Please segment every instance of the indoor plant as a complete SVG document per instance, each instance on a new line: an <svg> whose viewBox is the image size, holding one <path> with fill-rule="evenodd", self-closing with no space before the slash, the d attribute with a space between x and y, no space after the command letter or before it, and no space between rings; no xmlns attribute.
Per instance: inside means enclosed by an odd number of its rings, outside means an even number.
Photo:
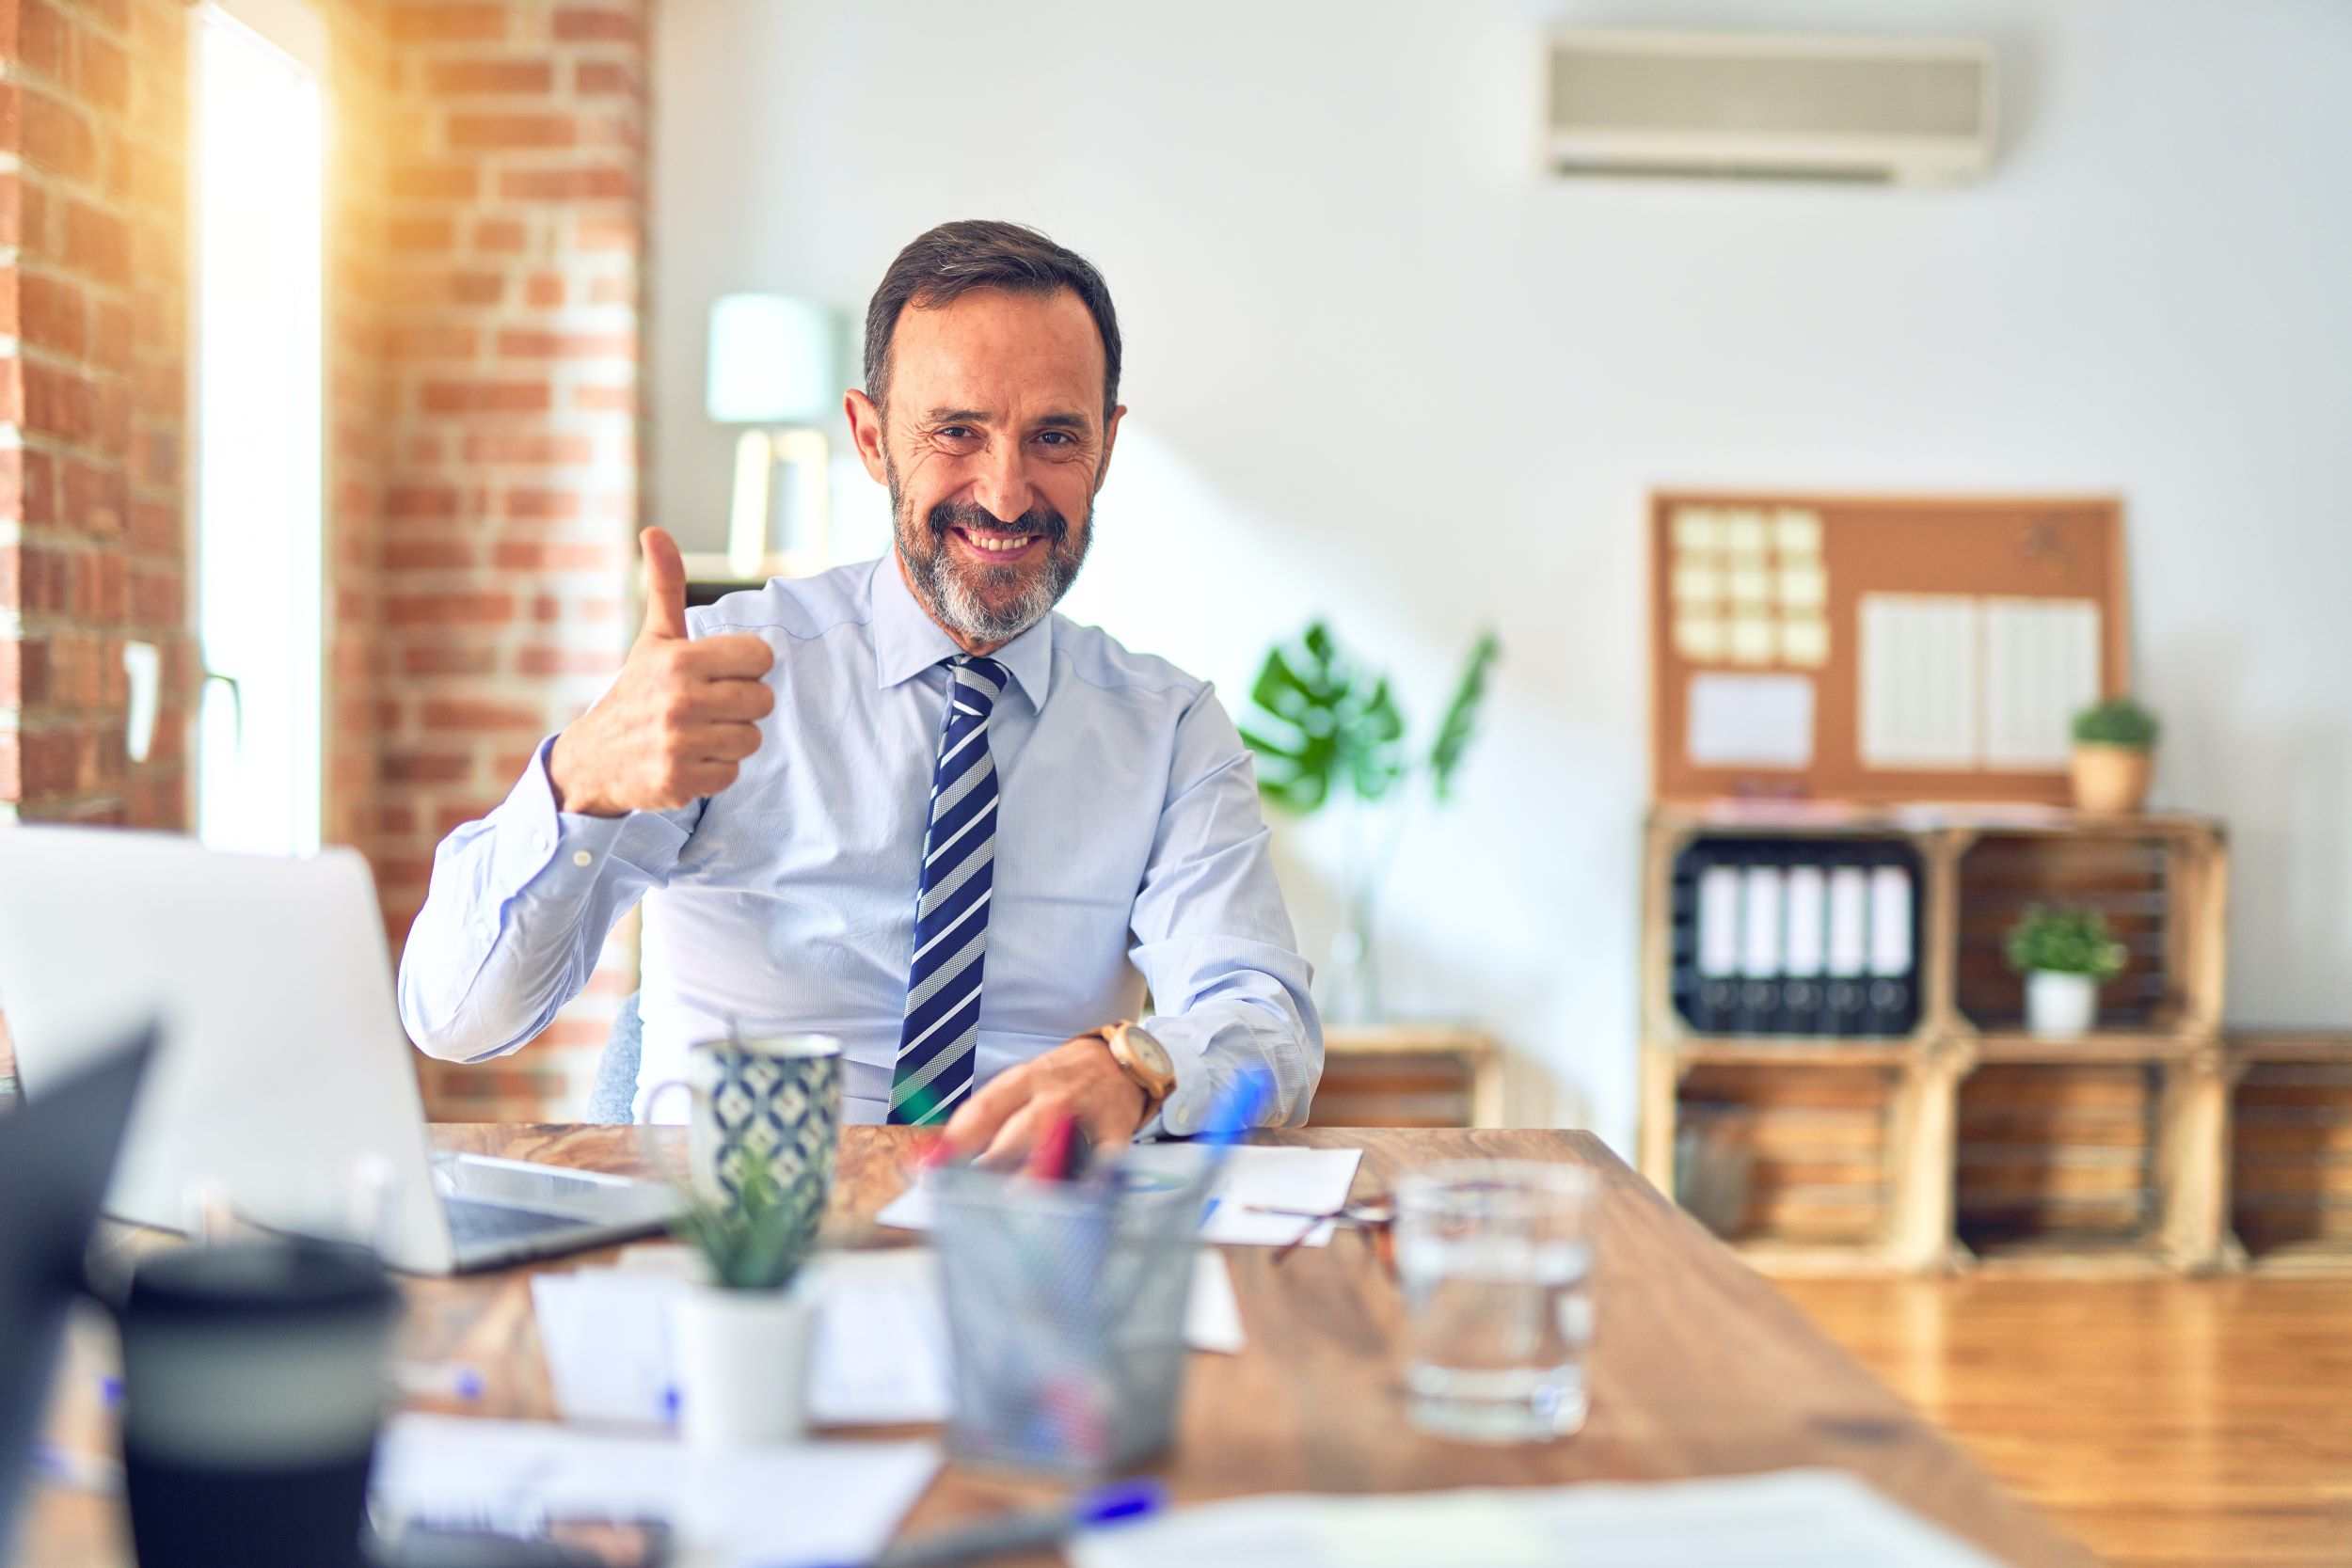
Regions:
<svg viewBox="0 0 2352 1568"><path fill-rule="evenodd" d="M2026 978L2026 1028L2031 1035L2043 1039L2073 1039L2087 1034L2094 1021L2098 985L2123 969L2126 949L2110 936L2102 914L2091 909L2030 907L2008 934L2004 950L2010 967Z"/></svg>
<svg viewBox="0 0 2352 1568"><path fill-rule="evenodd" d="M683 1289L673 1303L670 1326L681 1434L691 1445L713 1447L789 1440L803 1433L806 1370L815 1307L813 1288L803 1267L813 1251L826 1187L815 1180L783 1187L764 1158L745 1161L735 1202L713 1201L684 1182L678 1187L686 1207L672 1227L703 1264L703 1275Z"/></svg>
<svg viewBox="0 0 2352 1568"><path fill-rule="evenodd" d="M2076 806L2083 811L2106 814L2137 812L2146 800L2159 723L2153 715L2127 695L2108 699L2077 714L2073 721L2072 779Z"/></svg>
<svg viewBox="0 0 2352 1568"><path fill-rule="evenodd" d="M1475 640L1424 759L1415 761L1405 751L1405 723L1384 674L1368 670L1342 650L1324 621L1311 623L1296 642L1270 649L1250 691L1255 711L1240 734L1257 757L1260 791L1270 803L1293 815L1310 815L1337 797L1344 801L1342 928L1334 940L1324 1011L1334 1022L1361 1022L1380 1015L1373 931L1377 897L1410 813L1415 786L1425 779L1433 800L1450 799L1454 773L1473 735L1489 669L1499 653L1499 641L1490 629Z"/></svg>

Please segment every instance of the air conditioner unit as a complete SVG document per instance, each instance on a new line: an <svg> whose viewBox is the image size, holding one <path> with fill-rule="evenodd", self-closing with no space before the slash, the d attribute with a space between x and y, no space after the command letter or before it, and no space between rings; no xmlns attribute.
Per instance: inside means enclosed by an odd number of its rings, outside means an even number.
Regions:
<svg viewBox="0 0 2352 1568"><path fill-rule="evenodd" d="M1977 179L1990 166L1994 143L1995 71L1990 45L1963 40L1561 29L1549 35L1547 156L1549 167L1564 174L1818 179L1948 185Z"/></svg>

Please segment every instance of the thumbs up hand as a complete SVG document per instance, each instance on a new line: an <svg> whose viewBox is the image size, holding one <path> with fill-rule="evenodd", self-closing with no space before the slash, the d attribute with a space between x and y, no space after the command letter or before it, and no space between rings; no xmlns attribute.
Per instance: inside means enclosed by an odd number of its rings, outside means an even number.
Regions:
<svg viewBox="0 0 2352 1568"><path fill-rule="evenodd" d="M562 732L549 754L549 772L560 810L602 816L676 808L728 787L760 742L756 721L773 711L774 695L765 680L773 657L764 640L745 633L690 640L685 618L685 574L678 548L664 530L652 526L640 534L648 585L645 621L616 681L587 713Z"/></svg>

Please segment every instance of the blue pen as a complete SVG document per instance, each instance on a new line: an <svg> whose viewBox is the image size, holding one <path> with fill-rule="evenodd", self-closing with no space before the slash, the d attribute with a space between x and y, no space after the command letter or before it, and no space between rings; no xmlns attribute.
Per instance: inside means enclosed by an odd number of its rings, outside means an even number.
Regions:
<svg viewBox="0 0 2352 1568"><path fill-rule="evenodd" d="M1212 1185L1229 1149L1258 1124L1274 1093L1270 1074L1257 1068L1242 1068L1227 1080L1214 1098L1195 1141L1211 1149L1201 1179ZM1198 1223L1205 1227L1219 1206L1220 1198L1211 1195L1204 1201Z"/></svg>
<svg viewBox="0 0 2352 1568"><path fill-rule="evenodd" d="M970 1526L938 1531L887 1550L862 1568L946 1568L1009 1553L1040 1550L1057 1545L1081 1529L1111 1528L1149 1518L1167 1508L1168 1495L1164 1482L1149 1478L1112 1483L1077 1496L1066 1508L1015 1512Z"/></svg>
<svg viewBox="0 0 2352 1568"><path fill-rule="evenodd" d="M1202 1123L1197 1141L1217 1147L1232 1146L1257 1125L1274 1091L1270 1075L1261 1069L1252 1067L1237 1069L1215 1096Z"/></svg>

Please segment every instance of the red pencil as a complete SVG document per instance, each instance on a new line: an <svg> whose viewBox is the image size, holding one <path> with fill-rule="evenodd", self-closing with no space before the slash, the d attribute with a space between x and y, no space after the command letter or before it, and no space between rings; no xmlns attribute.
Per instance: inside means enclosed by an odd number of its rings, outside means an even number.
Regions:
<svg viewBox="0 0 2352 1568"><path fill-rule="evenodd" d="M1070 1180L1073 1174L1072 1168L1076 1141L1075 1119L1064 1114L1051 1122L1032 1151L1024 1168L1025 1174L1041 1180L1062 1181Z"/></svg>

